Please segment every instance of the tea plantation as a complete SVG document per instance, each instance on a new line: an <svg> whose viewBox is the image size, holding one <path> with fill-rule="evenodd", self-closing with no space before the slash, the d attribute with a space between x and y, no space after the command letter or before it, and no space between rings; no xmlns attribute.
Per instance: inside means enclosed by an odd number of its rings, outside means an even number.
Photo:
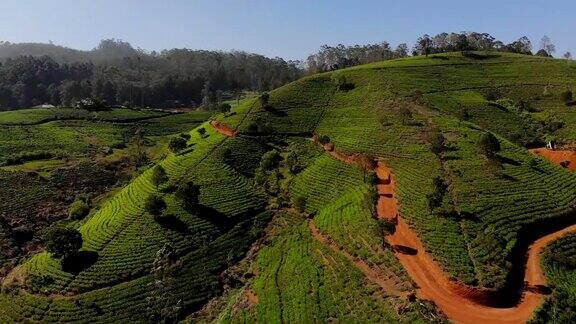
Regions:
<svg viewBox="0 0 576 324"><path fill-rule="evenodd" d="M418 297L416 287L386 241L383 222L376 218L373 173L336 159L311 138L324 142L326 148L347 155L362 154L385 163L394 173L400 215L419 236L425 248L451 279L473 287L494 290L506 288L517 274L523 256L517 256L529 238L575 222L576 174L529 153L527 147L542 146L551 140L568 148L576 139L576 109L562 101L566 90L576 90L576 62L504 53L450 53L387 61L308 76L265 94L244 100L230 112L212 116L202 113L168 115L152 112L114 110L94 117L69 110L0 113L0 161L3 165L0 181L16 182L13 173L33 169L41 175L22 182L22 203L0 204L0 213L15 208L28 208L28 201L49 195L41 163L99 156L102 149L111 148L105 159L139 147L132 134L143 131L151 159L136 169L135 176L108 193L84 220L64 221L82 234L83 246L71 268L43 249L18 262L3 280L0 298L0 322L27 321L52 322L171 322L183 320L190 322L442 322L447 320L433 304ZM543 263L553 292L533 320L559 320L558 311L567 308L561 300L574 297L572 234L551 245ZM197 202L191 207L182 202L181 192L188 184L197 190ZM177 153L167 151L168 140L185 138L185 147ZM152 195L165 202L160 215L154 215L148 204ZM218 133L207 118L229 127L230 138ZM169 180L158 186L154 174L161 165ZM172 267L167 275L161 265L165 254ZM484 146L485 138L495 138L497 148Z"/></svg>

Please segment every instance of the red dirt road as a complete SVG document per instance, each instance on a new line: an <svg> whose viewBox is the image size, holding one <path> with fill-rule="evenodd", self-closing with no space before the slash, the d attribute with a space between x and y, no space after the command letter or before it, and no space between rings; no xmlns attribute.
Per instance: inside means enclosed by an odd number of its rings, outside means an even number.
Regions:
<svg viewBox="0 0 576 324"><path fill-rule="evenodd" d="M522 298L516 306L508 308L502 308L486 306L490 302L494 292L465 285L461 283L449 280L447 275L425 250L423 245L418 236L398 214L397 201L395 197L395 181L390 169L385 166L382 162L378 162L375 170L379 179L378 190L379 194L378 207L378 217L382 219L391 219L397 223L395 233L386 237L387 241L393 246L397 257L406 270L419 287L417 294L420 298L431 300L453 321L457 323L525 323L532 317L534 312L542 303L544 299L542 288L546 288L546 280L541 268L541 254L545 246L567 233L576 231L576 224L540 238L530 245L528 250ZM348 163L359 165L359 155L347 155L337 151L331 146L327 152L335 158Z"/></svg>
<svg viewBox="0 0 576 324"><path fill-rule="evenodd" d="M533 242L528 248L522 297L516 306L508 308L491 307L485 305L489 300L491 292L451 281L440 267L425 250L423 245L418 236L398 214L398 205L395 195L395 182L391 170L385 166L382 162L378 162L375 170L379 180L378 188L379 196L377 210L379 218L394 220L397 224L395 233L386 237L387 241L394 247L395 254L411 277L419 287L417 293L420 298L431 300L453 321L457 323L525 323L532 317L535 309L541 305L544 299L544 295L541 288L546 286L546 279L541 268L541 254L544 248L551 242L568 233L576 231L576 224L542 237ZM381 280L377 272L375 272L361 260L357 260L341 251L310 222L311 231L314 238L341 252L358 266L370 280L377 282ZM571 162L569 166L572 171L576 166L576 156L560 151L553 151L541 149L531 151L536 154L540 154L558 164L567 158ZM344 162L360 166L361 156L357 154L353 155L347 155L335 150L333 146L324 145L325 150L333 157ZM229 128L212 124L216 130L228 136L235 136L235 131L230 132Z"/></svg>
<svg viewBox="0 0 576 324"><path fill-rule="evenodd" d="M210 125L218 132L226 136L230 137L234 137L237 135L238 131L229 127L229 126L221 122L217 121L210 121Z"/></svg>
<svg viewBox="0 0 576 324"><path fill-rule="evenodd" d="M419 287L417 295L422 298L431 300L453 321L457 323L524 323L531 318L535 309L543 302L544 296L537 288L546 287L546 280L541 268L541 253L546 245L567 233L576 231L576 224L540 238L533 243L529 248L524 281L525 285L521 300L515 307L507 308L499 308L481 305L489 301L489 292L449 280L445 273L425 250L422 243L417 235L402 218L398 217L396 232L386 237L389 243L395 247L397 257L409 274ZM382 183L391 182L392 191L394 181L389 169L380 162L377 168L377 173ZM387 219L390 215L379 215ZM395 199L386 202L397 203ZM408 253L404 251L415 251L416 253ZM397 207L391 207L387 209L397 209Z"/></svg>
<svg viewBox="0 0 576 324"><path fill-rule="evenodd" d="M541 156L549 160L554 163L559 164L568 162L567 168L572 171L576 171L576 151L564 150L552 150L545 148L534 149L530 150L531 153Z"/></svg>

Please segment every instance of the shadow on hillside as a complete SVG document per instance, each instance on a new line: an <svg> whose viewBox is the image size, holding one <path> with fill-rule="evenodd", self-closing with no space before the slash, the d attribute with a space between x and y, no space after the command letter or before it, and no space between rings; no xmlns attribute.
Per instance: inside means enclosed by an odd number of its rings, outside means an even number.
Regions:
<svg viewBox="0 0 576 324"><path fill-rule="evenodd" d="M545 285L527 285L526 281L525 283L526 287L525 286L526 291L542 295L549 295L552 293L552 289L549 287Z"/></svg>
<svg viewBox="0 0 576 324"><path fill-rule="evenodd" d="M409 255L416 255L418 252L418 250L404 245L393 245L393 250L398 253Z"/></svg>
<svg viewBox="0 0 576 324"><path fill-rule="evenodd" d="M500 163L507 164L515 166L520 166L521 164L521 163L517 161L500 155L496 155L496 158Z"/></svg>
<svg viewBox="0 0 576 324"><path fill-rule="evenodd" d="M449 60L449 57L445 56L430 56L431 59L445 60Z"/></svg>
<svg viewBox="0 0 576 324"><path fill-rule="evenodd" d="M285 117L289 115L284 111L282 110L279 110L273 107L270 107L266 110L269 112L273 115L279 117Z"/></svg>
<svg viewBox="0 0 576 324"><path fill-rule="evenodd" d="M63 271L70 273L75 275L88 268L97 262L99 256L97 252L93 251L81 251L76 254L62 260L62 267Z"/></svg>
<svg viewBox="0 0 576 324"><path fill-rule="evenodd" d="M224 214L211 207L203 205L197 205L193 211L188 211L190 212L199 218L204 220L210 223L219 229L225 231L231 228L237 223L237 219L230 219Z"/></svg>
<svg viewBox="0 0 576 324"><path fill-rule="evenodd" d="M169 215L158 217L155 219L158 224L163 228L180 233L181 234L186 235L191 234L191 232L188 227L187 224L174 215Z"/></svg>
<svg viewBox="0 0 576 324"><path fill-rule="evenodd" d="M499 54L491 54L487 53L481 54L483 53L468 52L464 52L461 54L465 57L473 59L480 60L492 59L501 57L501 55Z"/></svg>

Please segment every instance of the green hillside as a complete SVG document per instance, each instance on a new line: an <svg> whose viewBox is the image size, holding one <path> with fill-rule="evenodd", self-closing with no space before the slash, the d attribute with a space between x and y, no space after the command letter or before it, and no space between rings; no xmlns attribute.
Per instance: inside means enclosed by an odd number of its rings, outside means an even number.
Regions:
<svg viewBox="0 0 576 324"><path fill-rule="evenodd" d="M109 322L168 320L239 322L440 322L446 320L432 304L414 297L415 287L383 237L383 224L374 217L373 174L335 159L311 141L312 135L327 136L338 152L361 153L380 159L394 171L401 215L420 236L427 250L452 279L477 287L496 289L504 288L512 276L521 238L543 227L571 221L576 203L576 174L528 153L527 147L542 145L551 138L563 146L576 142L576 108L565 104L563 92L576 89L576 62L502 53L455 53L394 60L309 76L256 98L248 99L228 113L211 118L240 131L236 137L224 137L207 123L197 126L200 118L183 115L162 116L138 121L151 137L165 138L154 161L168 172L168 183L156 187L152 181L153 168L142 167L138 176L104 199L86 219L67 224L81 231L84 243L75 269L69 269L47 252L39 252L19 264L3 281L0 297L0 321ZM78 118L66 121L57 120L28 125L28 120L47 120L44 111L29 117L8 115L8 131L0 134L0 152L51 152L55 158L61 150L83 157L94 147L92 142L77 139L90 137L103 148L122 141L122 130L107 118L138 118L132 115L101 116L100 122ZM192 209L181 204L177 190L190 182L199 187L199 201ZM176 137L186 127L190 137L184 150L176 154L165 151L169 133ZM501 149L490 158L481 153L478 144L488 131L496 135ZM168 205L160 217L151 215L144 203L150 195L159 195ZM333 249L312 234L311 225L330 238ZM553 273L555 266L547 260L548 272L556 283L564 272ZM168 263L170 269L158 272L158 265ZM436 148L439 136L444 141L441 149ZM366 273L378 274L376 281Z"/></svg>

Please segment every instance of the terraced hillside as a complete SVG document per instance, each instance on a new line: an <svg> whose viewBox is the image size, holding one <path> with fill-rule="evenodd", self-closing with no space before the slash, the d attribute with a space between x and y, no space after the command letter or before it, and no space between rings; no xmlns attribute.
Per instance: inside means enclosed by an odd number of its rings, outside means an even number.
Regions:
<svg viewBox="0 0 576 324"><path fill-rule="evenodd" d="M422 241L424 254L430 255L448 281L492 296L496 292L509 299L484 301L500 308L518 302L527 245L536 238L575 223L576 175L527 151L552 139L568 148L574 141L576 110L563 101L562 92L576 88L576 63L511 54L459 53L395 60L310 76L245 102L192 131L186 149L157 161L168 172L169 184L154 187L151 168L106 200L84 221L72 224L83 234L82 268L70 270L47 252L38 253L13 270L4 281L0 302L0 323L21 320L91 322L172 320L239 322L297 322L320 321L367 322L439 322L447 319L421 294L398 258L398 253L414 253L391 245L386 236L394 232L394 225L378 216L379 197L393 197L402 220ZM182 205L175 190L190 181L200 188L199 204L190 209ZM374 173L376 159L394 172L394 190L383 188L381 176ZM153 217L143 203L152 195L159 195L168 205L160 217ZM174 271L158 276L157 267L168 250ZM539 319L561 306L551 300L538 313ZM547 262L550 283L557 280ZM499 147L479 145L487 140Z"/></svg>
<svg viewBox="0 0 576 324"><path fill-rule="evenodd" d="M97 205L101 195L121 186L139 172L138 168L161 157L167 150L168 135L189 130L206 120L211 113L195 112L183 114L172 114L122 109L100 112L88 112L84 110L63 108L29 109L0 113L0 193L3 198L0 203L0 216L1 220L0 237L3 247L0 252L0 277L4 277L6 271L16 264L30 252L38 249L43 228L68 216L68 206L79 196L89 196Z"/></svg>

